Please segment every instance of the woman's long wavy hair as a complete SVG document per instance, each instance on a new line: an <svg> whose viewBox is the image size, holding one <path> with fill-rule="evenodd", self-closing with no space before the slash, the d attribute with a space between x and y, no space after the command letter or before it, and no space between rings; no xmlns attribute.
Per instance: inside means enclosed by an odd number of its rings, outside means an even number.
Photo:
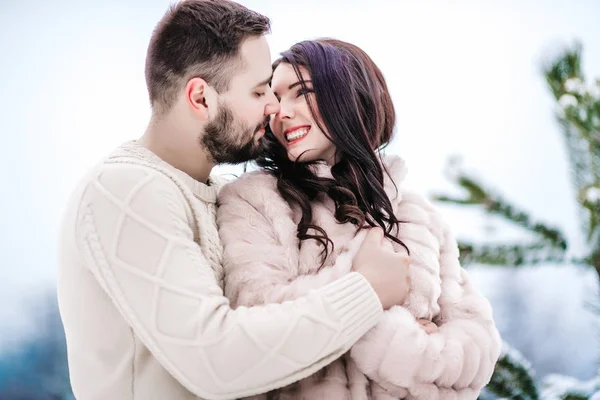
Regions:
<svg viewBox="0 0 600 400"><path fill-rule="evenodd" d="M395 122L395 110L383 74L367 54L355 45L334 39L318 39L295 44L273 64L273 71L282 63L290 64L294 69L304 91L308 93L306 83L302 78L299 67L304 67L310 75L314 97L309 94L305 94L313 119L322 131L333 143L336 149L335 162L331 169L332 179L315 175L311 167L316 162L303 162L300 155L296 161L289 160L285 147L279 143L269 128L264 138L266 151L257 159L257 164L270 172L276 177L279 192L290 205L299 207L302 213L297 235L300 240L315 239L323 246L321 268L334 244L322 228L313 224L311 202L325 195L329 196L335 204L335 218L340 223L351 222L359 229L367 226L383 228L386 237L402 246L408 251L406 245L396 237L400 222L394 215L391 202L384 190L384 168L380 152L392 139Z"/></svg>

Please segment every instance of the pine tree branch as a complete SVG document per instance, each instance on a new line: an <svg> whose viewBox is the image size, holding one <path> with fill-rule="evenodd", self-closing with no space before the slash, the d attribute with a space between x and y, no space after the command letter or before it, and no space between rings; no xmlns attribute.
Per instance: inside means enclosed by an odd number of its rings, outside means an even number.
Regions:
<svg viewBox="0 0 600 400"><path fill-rule="evenodd" d="M570 78L579 77L583 78L583 75L581 67L581 62L582 46L580 42L575 42L571 48L564 50L560 57L550 61L543 69L543 73L550 89L557 101L565 92L564 82Z"/></svg>
<svg viewBox="0 0 600 400"><path fill-rule="evenodd" d="M600 211L586 203L585 195L585 189L591 186L600 187L600 81L592 82L589 86L585 84L585 78L581 69L582 59L582 45L577 42L559 56L549 62L543 69L549 88L561 108L558 112L558 120L563 132L571 169L572 183L578 195L578 210L582 228L594 250L600 246L593 242L597 228L600 223Z"/></svg>
<svg viewBox="0 0 600 400"><path fill-rule="evenodd" d="M546 243L535 243L527 245L517 244L496 244L488 245L476 244L460 241L459 244L460 256L460 260L463 265L473 264L475 263L479 264L520 267L520 266L535 265L542 263L565 263L565 252L550 246Z"/></svg>
<svg viewBox="0 0 600 400"><path fill-rule="evenodd" d="M580 193L582 189L588 185L590 180L589 173L589 165L588 158L581 139L571 125L566 120L559 118L559 124L562 128L569 161L571 165L571 173L572 185L576 193ZM587 212L580 202L577 202L578 206L578 211L581 228L585 232L589 232L589 225L586 217Z"/></svg>
<svg viewBox="0 0 600 400"><path fill-rule="evenodd" d="M527 230L532 232L552 246L563 251L567 250L567 241L565 237L558 229L549 227L542 223L534 221L526 212L507 202L498 196L493 195L474 179L469 177L460 171L452 180L466 191L467 196L462 198L451 197L443 194L434 194L433 198L437 201L465 205L481 205L487 213L500 216L509 221Z"/></svg>
<svg viewBox="0 0 600 400"><path fill-rule="evenodd" d="M497 363L492 377L490 383L486 386L485 390L501 398L531 400L539 400L539 395L531 368L527 361L514 349L513 349L505 343L503 353Z"/></svg>
<svg viewBox="0 0 600 400"><path fill-rule="evenodd" d="M581 394L575 393L566 393L564 397L561 398L561 400L589 400L589 396Z"/></svg>
<svg viewBox="0 0 600 400"><path fill-rule="evenodd" d="M466 199L461 199L450 197L443 195L434 195L434 200L441 202L451 203L455 204L466 205L477 205L481 203L472 200Z"/></svg>
<svg viewBox="0 0 600 400"><path fill-rule="evenodd" d="M596 394L600 393L600 374L586 381L581 381L572 377L555 374L551 374L546 376L541 384L541 397L546 398L566 400L587 400L591 398Z"/></svg>

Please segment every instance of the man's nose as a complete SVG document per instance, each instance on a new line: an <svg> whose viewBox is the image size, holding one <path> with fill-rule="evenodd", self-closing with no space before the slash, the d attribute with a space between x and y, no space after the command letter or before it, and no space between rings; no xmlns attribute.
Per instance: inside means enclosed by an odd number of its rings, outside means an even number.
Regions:
<svg viewBox="0 0 600 400"><path fill-rule="evenodd" d="M267 93L267 99L268 101L265 107L265 115L271 115L279 113L280 109L280 103L274 93L272 89L269 87Z"/></svg>

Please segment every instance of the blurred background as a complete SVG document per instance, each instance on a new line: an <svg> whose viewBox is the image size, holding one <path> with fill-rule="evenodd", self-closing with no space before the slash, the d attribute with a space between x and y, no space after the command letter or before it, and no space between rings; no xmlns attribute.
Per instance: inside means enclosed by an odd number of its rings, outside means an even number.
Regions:
<svg viewBox="0 0 600 400"><path fill-rule="evenodd" d="M243 4L272 18L272 33L269 37L273 58L297 41L326 36L349 41L363 48L384 71L398 113L397 136L385 152L405 157L409 170L407 184L431 198L444 213L460 239L464 266L493 305L496 321L505 342L505 350L492 381L481 398L556 399L598 399L600 390L599 276L600 272L600 81L600 2L593 0L420 1L416 0L308 0L300 1L242 0ZM153 28L171 2L167 0L41 1L0 0L0 132L4 150L0 159L0 254L0 399L71 399L63 333L56 303L57 240L61 217L71 190L85 171L116 146L143 133L150 114L143 73L146 48ZM223 173L241 173L241 166L219 167Z"/></svg>

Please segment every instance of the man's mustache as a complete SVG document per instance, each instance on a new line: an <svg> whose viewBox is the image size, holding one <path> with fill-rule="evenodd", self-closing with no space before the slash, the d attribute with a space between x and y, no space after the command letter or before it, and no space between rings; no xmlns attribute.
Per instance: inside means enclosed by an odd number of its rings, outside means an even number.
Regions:
<svg viewBox="0 0 600 400"><path fill-rule="evenodd" d="M261 129L266 128L270 121L270 117L268 116L266 116L262 123L258 124L256 129L255 132L259 131Z"/></svg>

